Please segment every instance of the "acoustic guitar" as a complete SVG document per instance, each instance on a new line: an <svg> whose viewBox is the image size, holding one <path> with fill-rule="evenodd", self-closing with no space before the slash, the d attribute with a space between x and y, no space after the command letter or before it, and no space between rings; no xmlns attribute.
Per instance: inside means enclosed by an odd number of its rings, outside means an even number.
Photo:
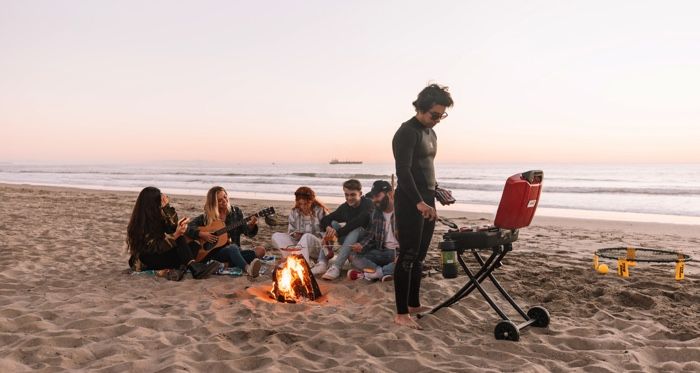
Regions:
<svg viewBox="0 0 700 373"><path fill-rule="evenodd" d="M200 226L198 230L218 236L218 240L215 242L204 242L200 239L193 239L186 237L187 240L190 245L196 245L197 249L197 252L195 260L199 262L203 261L207 256L216 250L227 245L229 242L229 237L228 232L244 225L248 223L252 217L264 217L274 215L275 213L274 207L269 207L261 210L229 225L225 225L225 223L221 221L215 221L205 226Z"/></svg>

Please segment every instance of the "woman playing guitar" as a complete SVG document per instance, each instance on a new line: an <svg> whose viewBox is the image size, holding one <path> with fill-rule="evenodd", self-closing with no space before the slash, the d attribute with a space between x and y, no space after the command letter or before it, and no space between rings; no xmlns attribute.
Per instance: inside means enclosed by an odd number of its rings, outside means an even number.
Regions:
<svg viewBox="0 0 700 373"><path fill-rule="evenodd" d="M244 218L242 211L237 207L230 204L227 191L222 186L215 186L208 191L204 208L204 213L191 220L186 231L187 236L203 243L207 242L215 243L221 238L205 228L216 222L221 222L228 226L238 226L228 231L228 240L224 246L211 251L205 258L227 263L231 266L238 267L253 277L257 277L262 263L258 258L265 255L264 247L256 247L255 251L251 250L240 251L240 235L244 234L248 237L253 237L258 233L257 218L253 215L246 224L234 224L241 222Z"/></svg>

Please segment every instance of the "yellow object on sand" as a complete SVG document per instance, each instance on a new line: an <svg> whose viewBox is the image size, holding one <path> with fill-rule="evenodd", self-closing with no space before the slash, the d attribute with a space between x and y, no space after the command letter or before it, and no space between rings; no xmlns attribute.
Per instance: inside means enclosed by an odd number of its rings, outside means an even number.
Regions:
<svg viewBox="0 0 700 373"><path fill-rule="evenodd" d="M601 264L597 267L596 271L602 274L607 274L609 269L607 265L605 264Z"/></svg>
<svg viewBox="0 0 700 373"><path fill-rule="evenodd" d="M622 277L629 277L629 270L628 261L624 258L619 258L618 261L618 268L617 266L618 275Z"/></svg>
<svg viewBox="0 0 700 373"><path fill-rule="evenodd" d="M675 274L675 279L679 281L684 279L684 261L683 259L679 259L676 263Z"/></svg>

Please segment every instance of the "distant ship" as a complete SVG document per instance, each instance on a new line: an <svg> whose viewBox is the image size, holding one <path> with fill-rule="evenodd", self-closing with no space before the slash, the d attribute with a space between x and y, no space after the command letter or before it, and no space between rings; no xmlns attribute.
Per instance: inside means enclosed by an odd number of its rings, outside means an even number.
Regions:
<svg viewBox="0 0 700 373"><path fill-rule="evenodd" d="M337 159L333 159L328 163L332 165L339 164L361 164L364 162L360 161L340 161Z"/></svg>

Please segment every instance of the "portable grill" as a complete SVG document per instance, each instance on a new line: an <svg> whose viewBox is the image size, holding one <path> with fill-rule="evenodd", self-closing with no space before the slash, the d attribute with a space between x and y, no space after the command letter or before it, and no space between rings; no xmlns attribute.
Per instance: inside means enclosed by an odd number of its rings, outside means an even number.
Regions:
<svg viewBox="0 0 700 373"><path fill-rule="evenodd" d="M494 332L496 339L518 341L520 337L520 331L528 326L547 327L550 320L549 313L544 307L534 306L526 312L519 306L497 280L492 272L501 266L503 258L513 249L513 242L517 241L520 228L527 227L531 222L539 201L543 172L538 169L510 176L506 182L493 226L485 230L471 231L451 230L444 234L439 248L443 251L456 251L457 260L468 276L469 281L451 297L428 312L418 316L423 317L436 312L443 307L448 307L458 302L476 289L503 320L496 325ZM486 278L490 279L498 291L523 318L524 322L517 324L510 319L485 290L481 284ZM480 267L475 273L469 268L462 257L467 251L471 252ZM491 255L486 259L480 254L484 250L491 250Z"/></svg>

